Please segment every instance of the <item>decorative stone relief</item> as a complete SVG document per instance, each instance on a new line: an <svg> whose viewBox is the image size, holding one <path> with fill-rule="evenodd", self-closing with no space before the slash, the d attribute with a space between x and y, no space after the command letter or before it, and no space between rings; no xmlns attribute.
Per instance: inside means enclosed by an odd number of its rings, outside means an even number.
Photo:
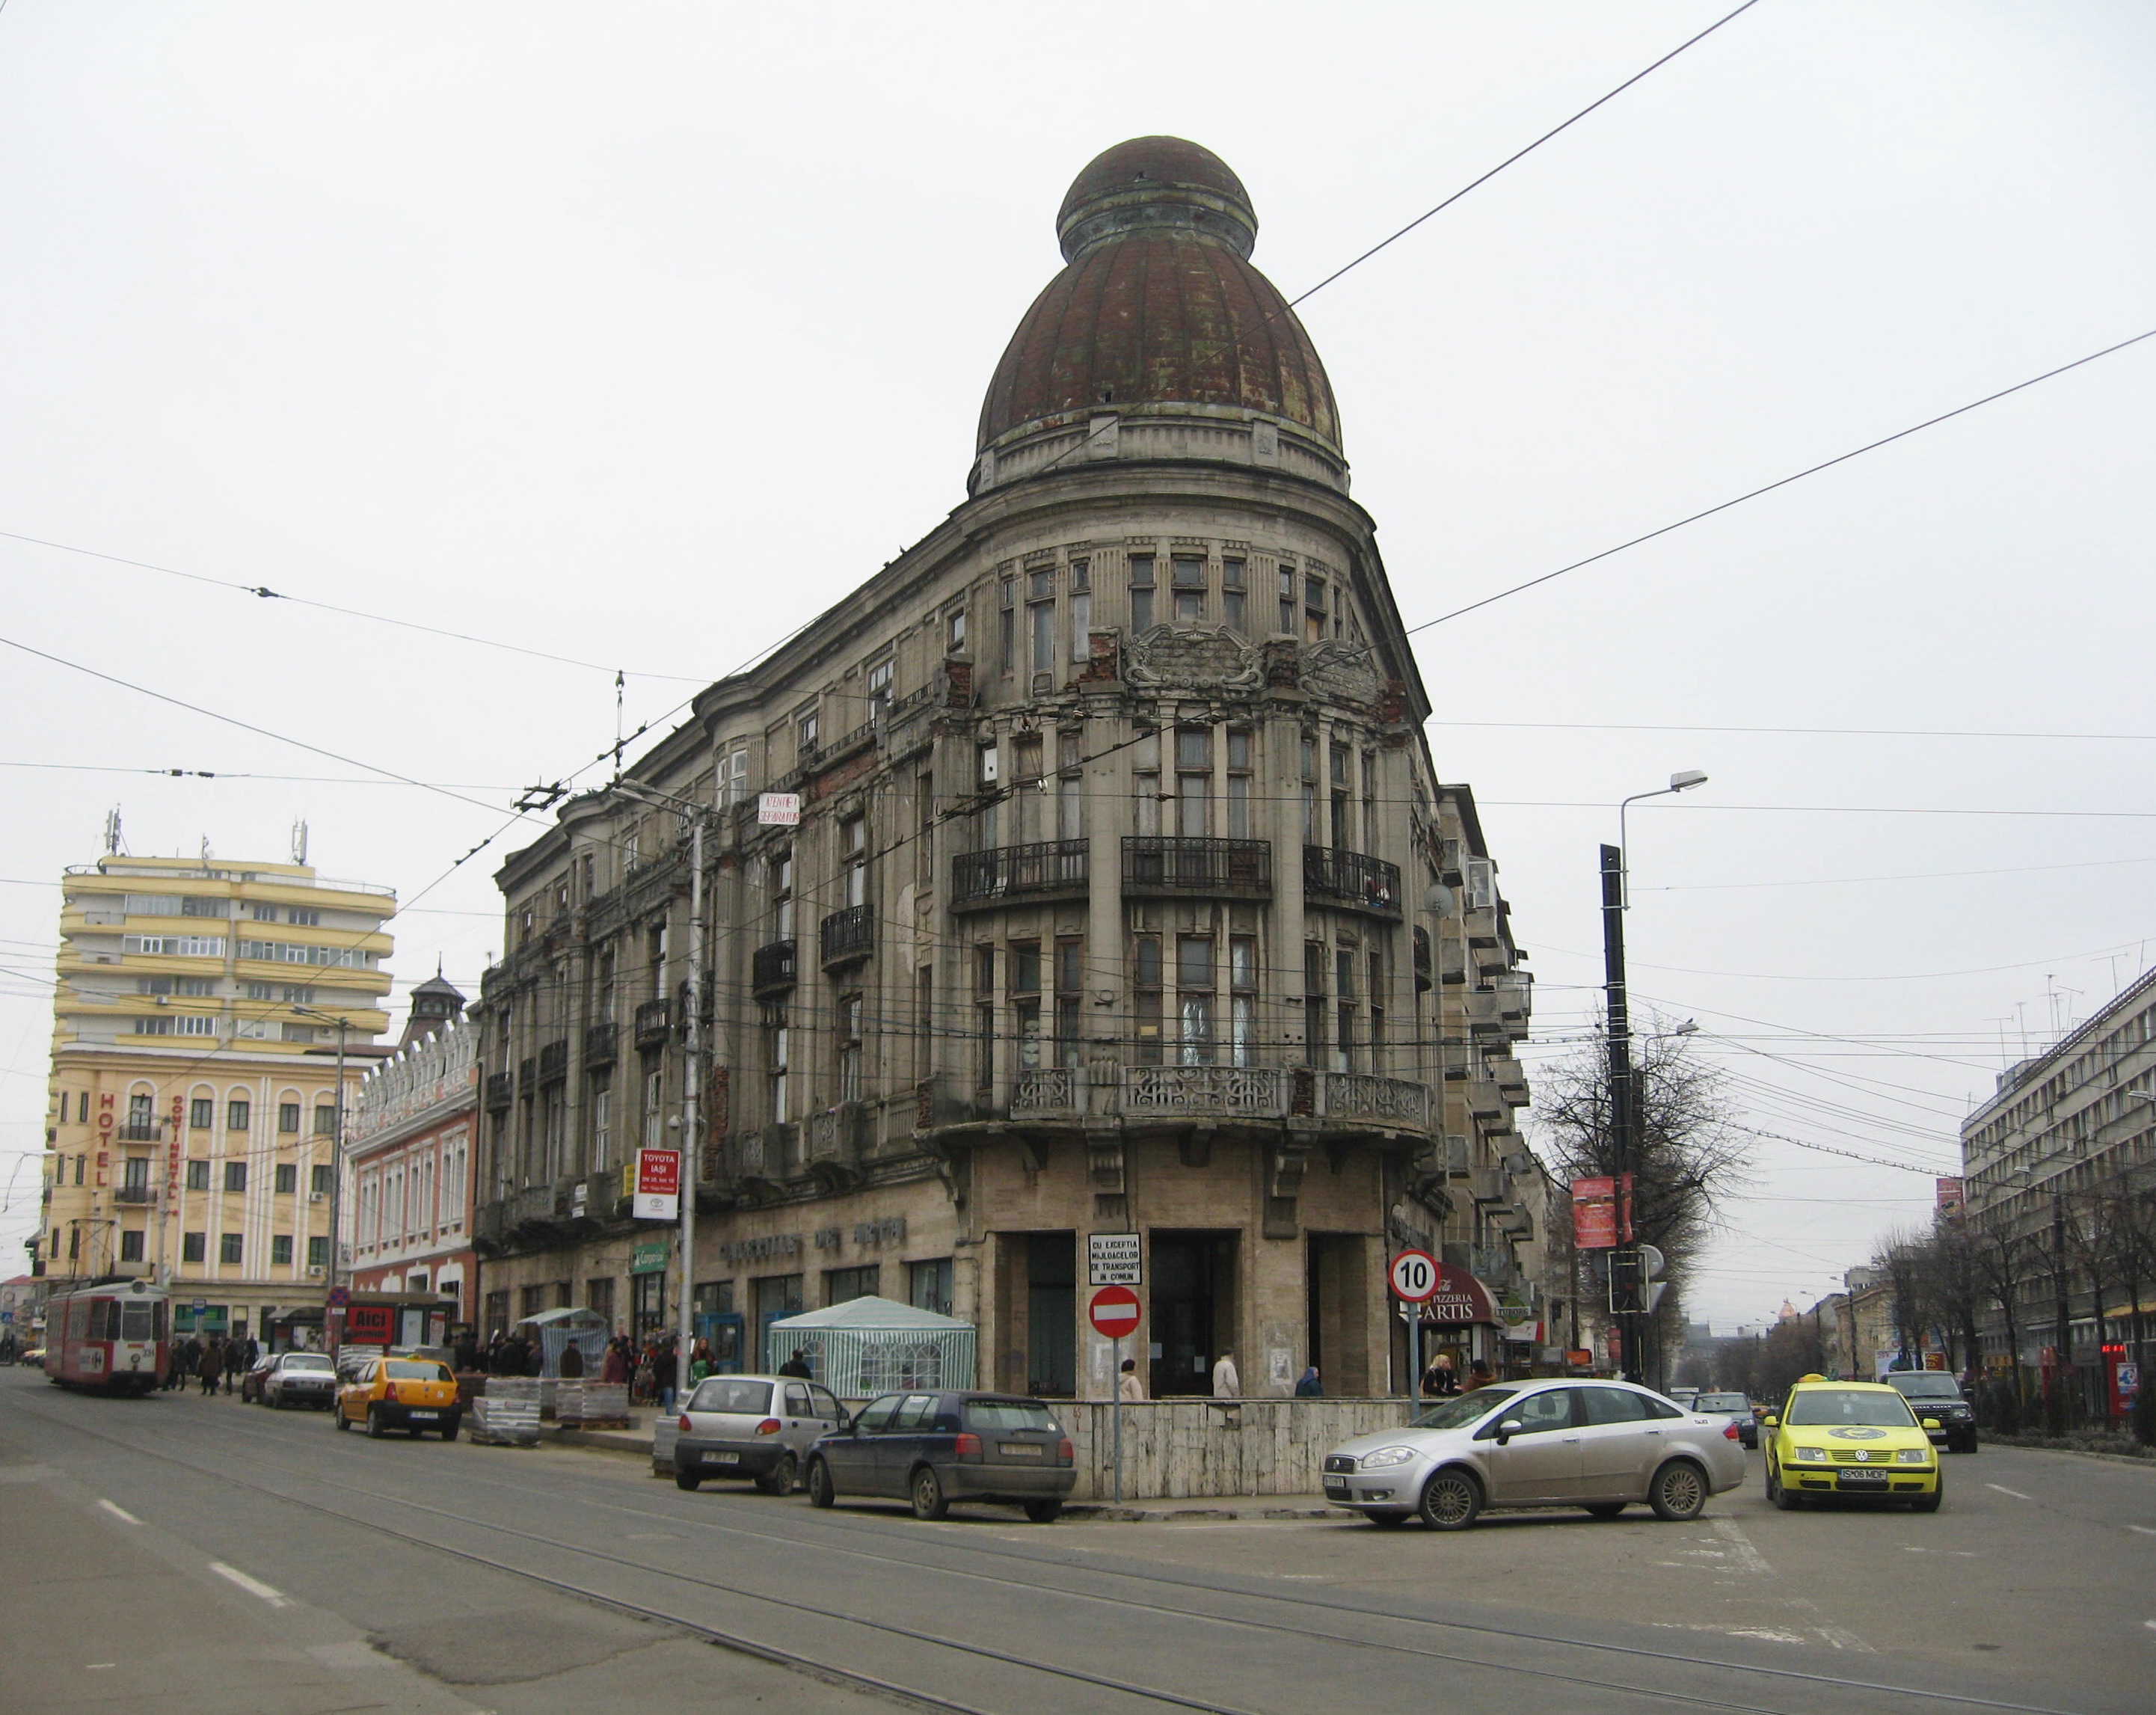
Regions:
<svg viewBox="0 0 2156 1715"><path fill-rule="evenodd" d="M1226 629L1164 625L1157 625L1132 639L1127 647L1124 669L1127 680L1134 688L1163 690L1258 689L1261 678L1257 650Z"/></svg>
<svg viewBox="0 0 2156 1715"><path fill-rule="evenodd" d="M1328 639L1302 647L1301 677L1305 688L1322 696L1365 705L1376 702L1383 683L1372 660L1370 645Z"/></svg>

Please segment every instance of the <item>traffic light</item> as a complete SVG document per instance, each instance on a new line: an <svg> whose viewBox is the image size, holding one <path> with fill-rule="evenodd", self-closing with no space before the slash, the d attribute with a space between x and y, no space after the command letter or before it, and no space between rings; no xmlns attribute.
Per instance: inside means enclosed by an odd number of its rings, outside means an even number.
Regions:
<svg viewBox="0 0 2156 1715"><path fill-rule="evenodd" d="M1609 1311L1614 1316L1638 1315L1645 1309L1644 1280L1641 1256L1638 1250L1627 1248L1611 1250L1609 1255Z"/></svg>

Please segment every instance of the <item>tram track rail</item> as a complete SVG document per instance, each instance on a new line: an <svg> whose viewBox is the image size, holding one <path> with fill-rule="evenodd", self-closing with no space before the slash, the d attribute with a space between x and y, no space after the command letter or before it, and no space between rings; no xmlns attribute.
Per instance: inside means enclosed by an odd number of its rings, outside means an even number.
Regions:
<svg viewBox="0 0 2156 1715"><path fill-rule="evenodd" d="M892 1535L864 1521L840 1527L819 1516L814 1540L721 1520L565 1494L555 1497L566 1504L813 1554L830 1554L1071 1601L1490 1673L1545 1681L1641 1701L1647 1708L1679 1705L1743 1715L1793 1715L1794 1706L1769 1706L1725 1696L1611 1680L1609 1675L1361 1635L1306 1624L1309 1608L1366 1621L1464 1635L1504 1646L1599 1654L1687 1672L1751 1675L1817 1692L1919 1700L1933 1707L2001 1712L2001 1715L2073 1715L2055 1707L1535 1631L1479 1620L1404 1614L1307 1590L1291 1594L1208 1582L1197 1576L1086 1562L1071 1564L983 1542L966 1544L966 1553L1042 1569L1293 1610L1291 1616L1256 1619L924 1561L921 1549L942 1549L944 1543L913 1536L906 1555L861 1546L853 1537L892 1543ZM1138 1682L662 1565L280 1463L275 1475L646 1578L659 1579L1160 1705L1219 1715L1270 1714ZM613 1609L806 1674L929 1708L993 1715L945 1695L851 1669L680 1613L317 1501L257 1484L279 1501ZM63 1426L213 1479L225 1471L121 1435L70 1423ZM239 1423L224 1428L263 1445L292 1449L289 1437ZM530 1497L530 1487L459 1471L456 1480Z"/></svg>

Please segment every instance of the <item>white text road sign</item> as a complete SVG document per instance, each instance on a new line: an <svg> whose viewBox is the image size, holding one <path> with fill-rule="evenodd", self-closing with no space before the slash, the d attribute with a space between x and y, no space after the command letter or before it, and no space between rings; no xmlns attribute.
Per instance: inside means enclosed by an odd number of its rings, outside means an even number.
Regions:
<svg viewBox="0 0 2156 1715"><path fill-rule="evenodd" d="M1089 1318L1096 1332L1109 1339L1121 1339L1135 1332L1140 1320L1141 1307L1137 1296L1126 1286L1111 1284L1095 1293L1089 1305Z"/></svg>
<svg viewBox="0 0 2156 1715"><path fill-rule="evenodd" d="M1141 1235L1135 1233L1096 1233L1089 1235L1089 1286L1100 1286L1115 1285L1134 1286L1142 1284Z"/></svg>
<svg viewBox="0 0 2156 1715"><path fill-rule="evenodd" d="M1389 1267L1389 1281L1394 1295L1406 1302L1419 1303L1427 1301L1436 1291L1440 1276L1435 1261L1425 1251L1410 1249L1394 1255Z"/></svg>

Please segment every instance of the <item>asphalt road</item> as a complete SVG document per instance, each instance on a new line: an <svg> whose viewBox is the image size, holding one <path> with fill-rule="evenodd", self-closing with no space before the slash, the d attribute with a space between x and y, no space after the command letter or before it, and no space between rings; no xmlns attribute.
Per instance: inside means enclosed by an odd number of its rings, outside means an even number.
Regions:
<svg viewBox="0 0 2156 1715"><path fill-rule="evenodd" d="M1691 1526L1569 1515L1500 1517L1464 1535L1381 1531L1353 1522L1026 1524L1017 1514L980 1507L924 1526L893 1505L854 1504L831 1513L722 1487L684 1495L618 1455L337 1436L322 1417L176 1394L126 1402L64 1394L33 1372L0 1371L0 1592L8 1656L0 1703L36 1714L156 1704L172 1715L398 1710L418 1715L561 1715L716 1697L781 1712L888 1708L891 1697L978 1715L1179 1708L1240 1715L1400 1709L1612 1715L1676 1709L1805 1712L2039 1709L2103 1715L2156 1705L2156 1470L1999 1449L1951 1461L1942 1512L1772 1512L1753 1481Z"/></svg>

